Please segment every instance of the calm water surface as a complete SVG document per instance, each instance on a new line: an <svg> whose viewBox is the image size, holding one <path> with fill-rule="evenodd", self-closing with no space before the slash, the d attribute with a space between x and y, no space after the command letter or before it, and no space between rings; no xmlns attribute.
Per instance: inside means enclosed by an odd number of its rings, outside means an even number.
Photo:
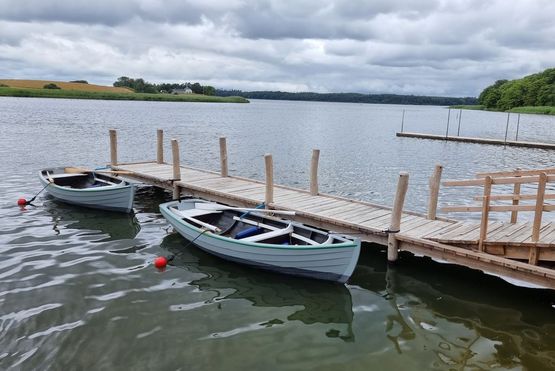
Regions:
<svg viewBox="0 0 555 371"><path fill-rule="evenodd" d="M1 158L0 187L0 369L52 369L275 370L378 369L419 370L484 369L555 370L555 292L515 287L500 279L470 270L403 254L397 266L387 267L384 253L376 246L367 244L354 275L347 286L265 273L222 261L191 247L183 250L185 242L170 230L156 207L170 195L147 187L139 187L134 215L120 215L65 206L40 195L35 206L21 211L14 203L21 196L31 197L41 189L35 172L44 167L58 165L98 166L109 161L107 129L118 128L120 161L155 158L155 129L164 128L166 136L180 139L182 161L190 165L218 170L218 136L227 136L231 173L260 179L263 173L263 153L273 153L276 182L307 188L311 148L321 148L320 179L322 191L391 205L399 170L411 173L407 207L419 211L425 210L427 180L435 163L443 163L445 178L465 178L483 170L555 166L553 154L548 151L396 138L394 134L400 127L402 110L406 109L405 130L445 134L447 110L437 107L413 107L355 104L260 101L239 105L0 98ZM461 135L504 138L507 114L464 111L461 118ZM553 117L521 115L519 139L555 142L555 121ZM150 265L156 255L180 253L172 267L161 273ZM442 191L441 203L466 200L469 194ZM450 133L457 132L458 112L452 111ZM510 136L516 133L516 116L512 116Z"/></svg>

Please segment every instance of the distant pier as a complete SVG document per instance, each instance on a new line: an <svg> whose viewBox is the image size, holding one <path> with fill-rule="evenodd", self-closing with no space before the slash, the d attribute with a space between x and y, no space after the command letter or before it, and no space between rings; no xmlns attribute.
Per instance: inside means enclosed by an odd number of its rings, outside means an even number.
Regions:
<svg viewBox="0 0 555 371"><path fill-rule="evenodd" d="M397 132L396 137L404 137L422 139L438 140L471 143L508 146L547 149L555 150L555 143L530 142L524 141L482 138L472 137L452 136L407 132Z"/></svg>

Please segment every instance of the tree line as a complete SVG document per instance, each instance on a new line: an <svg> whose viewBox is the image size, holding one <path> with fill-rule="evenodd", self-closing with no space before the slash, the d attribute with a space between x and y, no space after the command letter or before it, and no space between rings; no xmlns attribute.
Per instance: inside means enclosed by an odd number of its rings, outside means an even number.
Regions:
<svg viewBox="0 0 555 371"><path fill-rule="evenodd" d="M478 99L480 104L490 109L507 111L515 107L534 106L555 106L555 68L551 68L539 73L526 76L520 79L510 80L499 80L494 83L483 90Z"/></svg>
<svg viewBox="0 0 555 371"><path fill-rule="evenodd" d="M295 93L276 91L249 91L245 92L240 90L222 90L216 89L216 95L221 96L241 96L250 99L292 100L299 101L345 102L352 103L398 104L415 105L439 105L443 106L458 105L472 105L477 103L477 99L473 97L463 97L459 98L455 97L427 96L408 95L386 94L371 94L349 93L325 93L303 92Z"/></svg>
<svg viewBox="0 0 555 371"><path fill-rule="evenodd" d="M202 85L197 82L193 83L188 82L184 83L165 83L155 84L147 82L142 78L132 78L125 76L120 76L113 84L114 87L126 87L131 89L138 93L150 93L154 94L163 93L171 93L176 89L185 89L189 88L193 93L211 96L215 95L216 90L214 87L207 85Z"/></svg>

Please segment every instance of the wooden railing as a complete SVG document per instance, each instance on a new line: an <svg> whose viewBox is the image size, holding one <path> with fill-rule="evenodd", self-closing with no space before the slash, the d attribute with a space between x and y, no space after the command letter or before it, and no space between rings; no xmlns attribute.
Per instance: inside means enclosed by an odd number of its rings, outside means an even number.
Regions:
<svg viewBox="0 0 555 371"><path fill-rule="evenodd" d="M543 212L555 211L555 205L545 203L545 200L555 199L555 194L546 194L546 184L555 181L555 168L533 170L520 170L501 172L478 173L475 179L446 181L441 184L449 187L472 186L483 186L483 194L473 198L483 202L478 206L463 205L459 206L451 206L440 208L444 212L481 212L481 220L478 247L480 251L484 251L484 243L487 237L489 216L490 212L511 212L511 223L517 223L518 212L534 212L531 240L537 243L540 239L540 231ZM492 194L493 185L509 185L513 185L512 194ZM521 194L521 188L522 184L537 184L536 194ZM531 248L529 262L537 265L537 248ZM512 201L512 205L491 205L495 201ZM519 203L526 200L534 201L534 204L523 205Z"/></svg>

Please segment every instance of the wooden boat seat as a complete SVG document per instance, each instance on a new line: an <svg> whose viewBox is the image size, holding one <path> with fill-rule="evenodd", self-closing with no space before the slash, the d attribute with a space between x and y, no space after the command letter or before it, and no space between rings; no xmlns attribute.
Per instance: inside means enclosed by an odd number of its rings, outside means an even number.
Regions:
<svg viewBox="0 0 555 371"><path fill-rule="evenodd" d="M50 178L55 179L64 178L79 177L88 176L88 174L76 173L78 174L72 173L62 173L60 174L47 174Z"/></svg>
<svg viewBox="0 0 555 371"><path fill-rule="evenodd" d="M243 219L239 217L235 217L232 219L239 221L244 222L242 223L258 226L266 229L275 230L279 230L281 229L266 224L260 223L246 219ZM293 232L290 236L304 242L310 245L318 245L321 244L309 238L299 235ZM333 237L331 235L325 243L330 243L333 241Z"/></svg>
<svg viewBox="0 0 555 371"><path fill-rule="evenodd" d="M184 218L192 218L198 216L206 215L211 214L217 214L222 213L222 211L214 210L192 209L188 209L182 210L174 208L172 208L172 211L178 215Z"/></svg>
<svg viewBox="0 0 555 371"><path fill-rule="evenodd" d="M248 237L241 239L241 241L250 242L258 242L269 239L285 235L292 233L294 229L292 225L290 223L286 228L274 230L264 233Z"/></svg>

